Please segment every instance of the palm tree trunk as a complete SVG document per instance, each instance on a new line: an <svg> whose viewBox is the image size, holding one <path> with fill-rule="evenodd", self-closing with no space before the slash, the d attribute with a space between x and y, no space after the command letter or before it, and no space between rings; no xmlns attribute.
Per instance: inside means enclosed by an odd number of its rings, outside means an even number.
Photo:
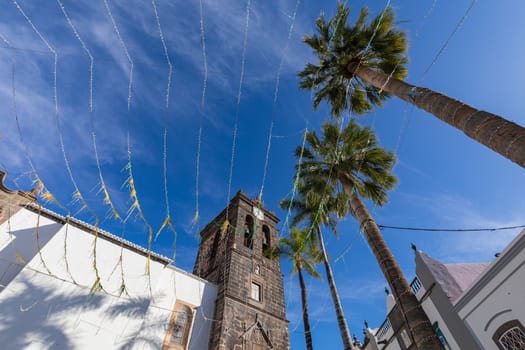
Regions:
<svg viewBox="0 0 525 350"><path fill-rule="evenodd" d="M307 350L313 350L313 345L309 320L308 311L308 303L307 298L306 287L303 276L302 271L301 265L298 263L297 268L301 291L302 307L303 319L305 335L306 346Z"/></svg>
<svg viewBox="0 0 525 350"><path fill-rule="evenodd" d="M394 297L406 321L408 330L412 337L417 349L425 350L444 349L440 341L436 335L427 316L412 291L398 264L383 238L376 223L359 196L353 190L353 185L345 176L340 174L339 179L345 192L350 198L350 204L352 212L357 219L388 283L392 291Z"/></svg>
<svg viewBox="0 0 525 350"><path fill-rule="evenodd" d="M418 87L373 70L354 62L348 66L348 70L360 78L379 89L392 94L432 114L447 123L462 131L468 136L524 168L525 168L525 128L494 114L479 110L445 95L426 88Z"/></svg>
<svg viewBox="0 0 525 350"><path fill-rule="evenodd" d="M347 323L342 306L333 275L331 267L329 263L327 254L325 248L323 236L318 226L316 230L320 246L324 265L325 267L327 279L336 312L337 320L344 347L344 350L354 350L349 329Z"/></svg>

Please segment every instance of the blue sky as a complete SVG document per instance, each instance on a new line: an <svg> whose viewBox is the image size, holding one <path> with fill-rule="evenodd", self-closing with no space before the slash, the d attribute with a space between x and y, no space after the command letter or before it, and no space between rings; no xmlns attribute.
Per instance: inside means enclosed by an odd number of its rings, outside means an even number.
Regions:
<svg viewBox="0 0 525 350"><path fill-rule="evenodd" d="M124 229L115 219L106 218L109 207L104 204L91 136L93 121L103 178L116 209L124 215L132 204L126 183L127 135L130 131L132 165L137 195L148 223L157 231L166 215L163 169L163 132L167 130L167 174L170 211L177 234L177 265L191 271L198 245L196 225L192 223L196 209L196 164L200 116L202 121L199 187L199 224L201 228L219 212L239 188L255 198L264 187L263 196L266 207L276 211L283 222L287 214L278 208L277 202L292 192L294 148L301 143L304 128L315 129L330 119L326 105L313 112L310 93L298 90L296 74L313 57L300 38L313 32L313 22L321 12L332 17L337 1L300 2L294 19L297 0L251 1L249 16L246 21L247 1L206 1L202 2L206 61L204 66L199 1L156 1L157 9L168 56L173 68L167 112L168 65L151 1L106 1L123 41L118 38L104 1L61 1L93 60L92 114L90 110L90 59L56 2L17 2L42 37L38 35L13 1L3 0L0 16L0 167L9 171L8 186L28 190L34 177L24 147L47 189L71 212L93 224L94 217L71 199L74 189L60 146L57 115L72 175L88 205L103 220L100 226L145 246L149 235L135 211ZM369 207L379 223L385 225L461 228L525 225L525 189L522 169L425 112L415 109L400 100L393 99L360 120L362 124L374 126L383 147L397 152L398 162L395 171L400 181L384 208ZM353 20L361 7L366 5L375 16L389 3L394 7L400 27L408 31L410 59L408 81L434 89L525 126L525 100L522 92L525 27L519 23L525 6L520 0L506 1L410 1L349 1ZM327 244L346 313L352 333L360 336L365 318L371 326L379 326L385 317L384 278L351 217L339 223L339 240L326 231ZM490 261L519 231L476 233L433 233L384 230L384 236L410 281L415 273L410 243L444 262ZM308 281L314 344L321 348L341 348L332 305L325 281ZM304 349L298 288L295 279L288 277L289 265L283 264L292 349ZM165 229L153 246L155 251L172 256L173 236ZM431 64L471 4L472 9L439 57ZM131 104L128 112L130 58L133 65ZM238 125L231 179L232 144L236 118ZM273 125L268 165L264 176L271 121ZM13 104L15 102L24 144L20 142ZM207 73L204 109L202 99L205 67ZM49 207L61 213L65 211L51 203ZM57 53L56 76L53 51ZM13 75L16 95L13 99Z"/></svg>

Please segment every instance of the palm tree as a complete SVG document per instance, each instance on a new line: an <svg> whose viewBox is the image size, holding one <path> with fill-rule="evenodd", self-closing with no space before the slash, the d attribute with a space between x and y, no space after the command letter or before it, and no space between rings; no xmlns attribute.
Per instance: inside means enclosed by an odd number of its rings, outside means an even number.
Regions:
<svg viewBox="0 0 525 350"><path fill-rule="evenodd" d="M400 268L382 236L376 223L366 207L361 197L371 200L374 204L381 206L387 202L387 191L393 188L397 182L397 178L391 173L395 160L394 154L379 147L376 137L370 127L362 128L352 119L343 130L332 124L324 124L323 133L321 140L314 131L306 135L307 146L302 152L304 158L299 175L307 185L325 182L325 198L333 198L343 192L349 200L350 212L357 220L368 242L391 289L397 304L406 321L407 327L418 349L442 349L442 345L433 330L430 322L418 302ZM310 186L311 190L316 191L316 186ZM299 148L295 154L301 153Z"/></svg>
<svg viewBox="0 0 525 350"><path fill-rule="evenodd" d="M292 274L297 272L299 279L301 294L303 320L304 326L306 346L307 350L313 350L313 345L308 313L307 291L303 275L303 271L316 278L321 278L320 274L316 271L316 265L320 260L320 255L316 247L312 243L308 229L294 229L290 232L289 237L281 237L279 246L276 246L272 251L271 257L275 258L279 256L283 256L289 259L292 263Z"/></svg>
<svg viewBox="0 0 525 350"><path fill-rule="evenodd" d="M361 9L360 16L352 27L346 24L350 9L340 4L336 15L327 22L322 15L316 20L318 34L303 37L304 42L311 47L318 59L318 64L309 63L299 74L301 88L315 90L314 108L318 106L324 99L331 105L333 115L337 117L346 109L361 114L383 103L390 93L424 110L462 131L470 137L519 165L525 168L525 128L494 114L479 110L447 96L429 89L415 86L401 80L407 75L407 40L404 32L395 28L395 15L389 7L367 25L366 21L368 13L366 8Z"/></svg>
<svg viewBox="0 0 525 350"><path fill-rule="evenodd" d="M322 180L312 179L307 185L301 178L297 185L298 193L298 197L293 199L288 199L281 201L280 206L286 210L290 209L294 212L294 216L291 221L290 226L294 227L303 222L308 223L308 238L318 246L320 255L325 268L325 272L336 314L339 329L343 344L344 350L349 350L354 349L352 342L350 333L332 270L325 247L321 227L323 225L328 226L337 236L337 229L336 225L337 217L343 217L348 211L348 199L344 193L338 193L336 196L328 198L323 197L323 190L326 183Z"/></svg>

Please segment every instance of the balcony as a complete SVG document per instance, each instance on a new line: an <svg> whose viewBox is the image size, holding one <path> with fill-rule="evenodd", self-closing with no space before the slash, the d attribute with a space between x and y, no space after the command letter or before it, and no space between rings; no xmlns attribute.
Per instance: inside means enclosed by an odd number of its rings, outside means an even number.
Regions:
<svg viewBox="0 0 525 350"><path fill-rule="evenodd" d="M421 282L418 278L417 276L416 276L411 283L410 286L415 296L420 291L422 287L422 283Z"/></svg>
<svg viewBox="0 0 525 350"><path fill-rule="evenodd" d="M379 328L375 335L377 340L380 341L386 339L388 339L387 334L387 333L391 328L391 324L388 318L386 318L382 325Z"/></svg>

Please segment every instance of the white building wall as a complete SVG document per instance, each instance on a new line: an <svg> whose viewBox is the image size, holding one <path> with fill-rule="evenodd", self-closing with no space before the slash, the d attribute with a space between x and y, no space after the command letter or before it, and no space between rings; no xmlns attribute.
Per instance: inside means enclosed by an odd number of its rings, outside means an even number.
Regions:
<svg viewBox="0 0 525 350"><path fill-rule="evenodd" d="M38 236L40 245L45 245L54 234L60 229L61 225L50 219L41 216L40 218L27 210L21 210L14 215L0 226L0 291L20 272L27 262L31 260L35 255L37 251L37 242L35 234L35 227L39 224Z"/></svg>
<svg viewBox="0 0 525 350"><path fill-rule="evenodd" d="M441 316L436 306L432 300L432 291L427 296L427 291L423 285L419 281L419 287L416 292L415 295L418 300L421 304L422 308L432 324L438 321L438 325L450 346L451 350L461 350ZM422 299L425 297L424 301Z"/></svg>
<svg viewBox="0 0 525 350"><path fill-rule="evenodd" d="M393 337L393 333L390 327L390 331L389 335L381 337L377 337L377 333L378 329L373 330L369 329L368 330L367 334L370 339L368 343L363 350L375 350L379 349L384 350L402 350L397 338ZM373 335L375 331L375 336Z"/></svg>
<svg viewBox="0 0 525 350"><path fill-rule="evenodd" d="M397 339L397 338L393 337L395 338L391 338L391 340L388 344L388 346L384 349L387 350L402 350L402 349Z"/></svg>
<svg viewBox="0 0 525 350"><path fill-rule="evenodd" d="M451 350L462 350L452 335L445 322L440 315L437 308L432 301L431 298L426 298L421 304L424 311L432 324L434 324L434 322L438 322L438 325L446 339L449 345Z"/></svg>
<svg viewBox="0 0 525 350"><path fill-rule="evenodd" d="M518 319L525 326L525 248L525 237L523 232L515 241L513 246L505 251L480 277L476 283L460 299L456 305L458 313L478 339L482 347L488 349L496 349L496 345L492 339L492 337L499 326L508 321Z"/></svg>
<svg viewBox="0 0 525 350"><path fill-rule="evenodd" d="M94 252L95 235L73 226L60 224L23 208L9 222L14 239L7 233L7 222L0 227L0 277L6 267L10 277L2 278L10 283L0 292L0 349L114 349L118 348L147 349L160 349L164 340L175 302L179 300L196 308L195 320L192 332L190 349L205 349L208 342L216 295L216 287L194 276L156 261L150 260L150 279L146 274L147 258L142 254L99 237L96 241L96 265L103 290L95 293L89 292L96 280ZM36 248L35 228L37 218L39 222L39 236L42 248L39 255ZM26 264L18 265L15 250L24 258ZM126 292L120 293L124 281Z"/></svg>

